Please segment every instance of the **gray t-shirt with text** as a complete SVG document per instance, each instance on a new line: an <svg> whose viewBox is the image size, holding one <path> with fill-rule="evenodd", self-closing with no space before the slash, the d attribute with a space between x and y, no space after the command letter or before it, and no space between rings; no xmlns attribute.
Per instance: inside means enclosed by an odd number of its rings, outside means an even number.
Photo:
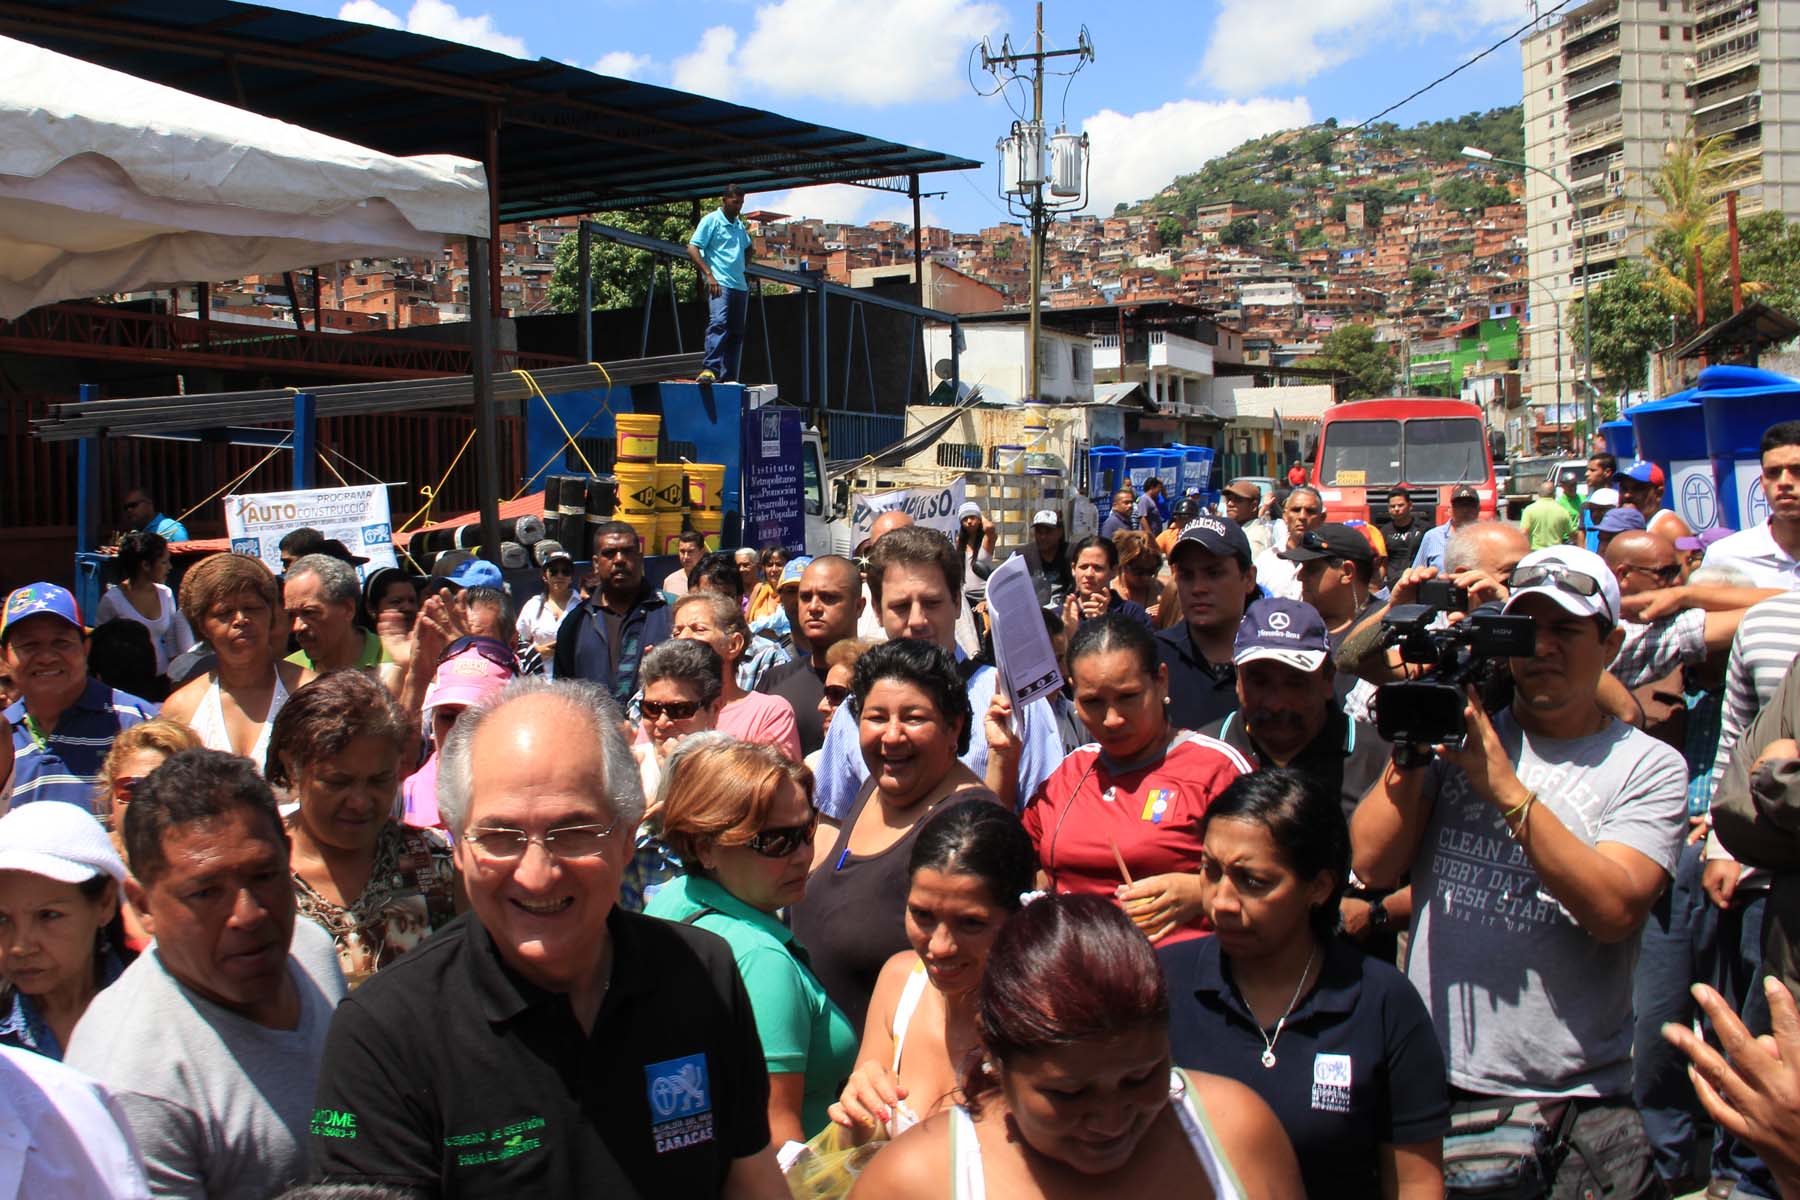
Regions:
<svg viewBox="0 0 1800 1200"><path fill-rule="evenodd" d="M330 935L311 921L298 919L287 965L300 994L300 1017L295 1030L272 1030L211 1003L175 980L152 947L92 1001L73 1034L65 1061L108 1087L128 1119L154 1196L223 1200L264 1200L307 1178L312 1103L327 1030L345 989Z"/></svg>
<svg viewBox="0 0 1800 1200"><path fill-rule="evenodd" d="M1633 980L1639 936L1604 945L1575 924L1567 910L1543 886L1522 845L1509 837L1498 808L1475 792L1463 771L1438 759L1430 766L1424 793L1436 801L1411 874L1416 905L1408 973L1432 1014L1453 1086L1494 1096L1626 1096L1632 1088ZM1686 773L1682 757L1670 747L1616 720L1592 737L1566 740L1525 735L1508 710L1493 722L1523 784L1572 832L1586 844L1615 843L1640 852L1672 874L1684 832Z"/></svg>

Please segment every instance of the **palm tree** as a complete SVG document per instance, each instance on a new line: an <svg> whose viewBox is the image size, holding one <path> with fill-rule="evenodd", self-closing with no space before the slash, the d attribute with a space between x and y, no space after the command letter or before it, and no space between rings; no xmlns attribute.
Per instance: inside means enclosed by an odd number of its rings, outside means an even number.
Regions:
<svg viewBox="0 0 1800 1200"><path fill-rule="evenodd" d="M1729 262L1729 239L1717 207L1731 170L1723 160L1728 152L1728 139L1717 137L1701 142L1690 136L1666 144L1663 162L1649 180L1657 203L1652 207L1639 206L1637 212L1650 233L1645 261L1649 271L1649 284L1673 313L1694 314L1696 307L1695 257L1697 253L1707 286L1707 312L1717 313L1724 294L1723 285Z"/></svg>

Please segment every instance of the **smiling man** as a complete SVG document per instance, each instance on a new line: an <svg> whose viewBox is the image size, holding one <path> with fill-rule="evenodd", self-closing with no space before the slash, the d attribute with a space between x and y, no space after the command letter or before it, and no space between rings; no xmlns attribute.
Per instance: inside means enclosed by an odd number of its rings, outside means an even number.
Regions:
<svg viewBox="0 0 1800 1200"><path fill-rule="evenodd" d="M644 804L637 767L622 737L618 707L593 683L525 677L512 683L491 708L464 714L442 752L438 796L466 885L470 911L370 981L339 1009L328 1041L312 1126L316 1177L325 1181L378 1181L435 1196L655 1195L783 1200L787 1195L770 1143L767 1074L752 1011L728 946L704 931L627 912L616 901Z"/></svg>
<svg viewBox="0 0 1800 1200"><path fill-rule="evenodd" d="M333 1008L346 994L331 937L310 921L297 922L287 840L271 789L247 759L209 750L191 750L171 758L141 781L126 812L123 833L132 875L125 887L154 942L85 1012L71 1040L66 1062L108 1086L128 1118L154 1195L262 1200L306 1179L312 1092Z"/></svg>
<svg viewBox="0 0 1800 1200"><path fill-rule="evenodd" d="M300 557L289 567L283 581L282 600L299 649L286 660L322 673L345 668L374 669L389 660L378 635L354 624L362 590L354 567L328 554L320 553Z"/></svg>
<svg viewBox="0 0 1800 1200"><path fill-rule="evenodd" d="M87 676L87 640L74 596L61 586L39 582L12 591L0 612L0 660L20 697L3 711L11 733L13 769L11 805L52 798L90 808L103 763L117 733L155 715L156 705Z"/></svg>
<svg viewBox="0 0 1800 1200"><path fill-rule="evenodd" d="M1429 767L1392 769L1357 809L1352 825L1356 875L1374 885L1393 885L1410 867L1417 903L1407 971L1431 1013L1458 1098L1452 1113L1503 1104L1556 1106L1544 1117L1559 1136L1598 1150L1607 1178L1595 1180L1587 1153L1563 1153L1550 1195L1605 1191L1619 1198L1664 1195L1642 1119L1632 1102L1633 977L1642 926L1675 867L1685 825L1686 770L1680 753L1611 717L1595 700L1596 687L1623 639L1618 582L1597 554L1565 545L1532 552L1513 571L1505 612L1531 617L1536 633L1533 657L1508 660L1516 686L1512 706L1491 718L1472 702L1464 711L1469 731L1466 748L1442 747Z"/></svg>

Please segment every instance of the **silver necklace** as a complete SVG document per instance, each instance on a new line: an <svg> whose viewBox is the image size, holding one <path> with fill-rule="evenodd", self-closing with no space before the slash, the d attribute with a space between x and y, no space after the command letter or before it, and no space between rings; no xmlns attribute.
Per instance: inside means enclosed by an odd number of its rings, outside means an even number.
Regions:
<svg viewBox="0 0 1800 1200"><path fill-rule="evenodd" d="M1265 1069L1271 1069L1278 1063L1274 1048L1282 1032L1286 1021L1292 1014L1306 982L1318 951L1315 945L1285 1012L1278 1020L1273 1036L1263 1033L1259 1024L1256 1029L1265 1042L1265 1050L1260 1057L1261 1062Z"/></svg>

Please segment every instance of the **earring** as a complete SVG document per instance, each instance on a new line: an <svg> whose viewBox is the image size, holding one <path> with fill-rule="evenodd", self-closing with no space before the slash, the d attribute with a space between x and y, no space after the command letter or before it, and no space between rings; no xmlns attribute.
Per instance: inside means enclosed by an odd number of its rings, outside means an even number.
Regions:
<svg viewBox="0 0 1800 1200"><path fill-rule="evenodd" d="M990 1060L984 1059L980 1067L981 1073L985 1076L991 1077L995 1075L995 1064Z"/></svg>

